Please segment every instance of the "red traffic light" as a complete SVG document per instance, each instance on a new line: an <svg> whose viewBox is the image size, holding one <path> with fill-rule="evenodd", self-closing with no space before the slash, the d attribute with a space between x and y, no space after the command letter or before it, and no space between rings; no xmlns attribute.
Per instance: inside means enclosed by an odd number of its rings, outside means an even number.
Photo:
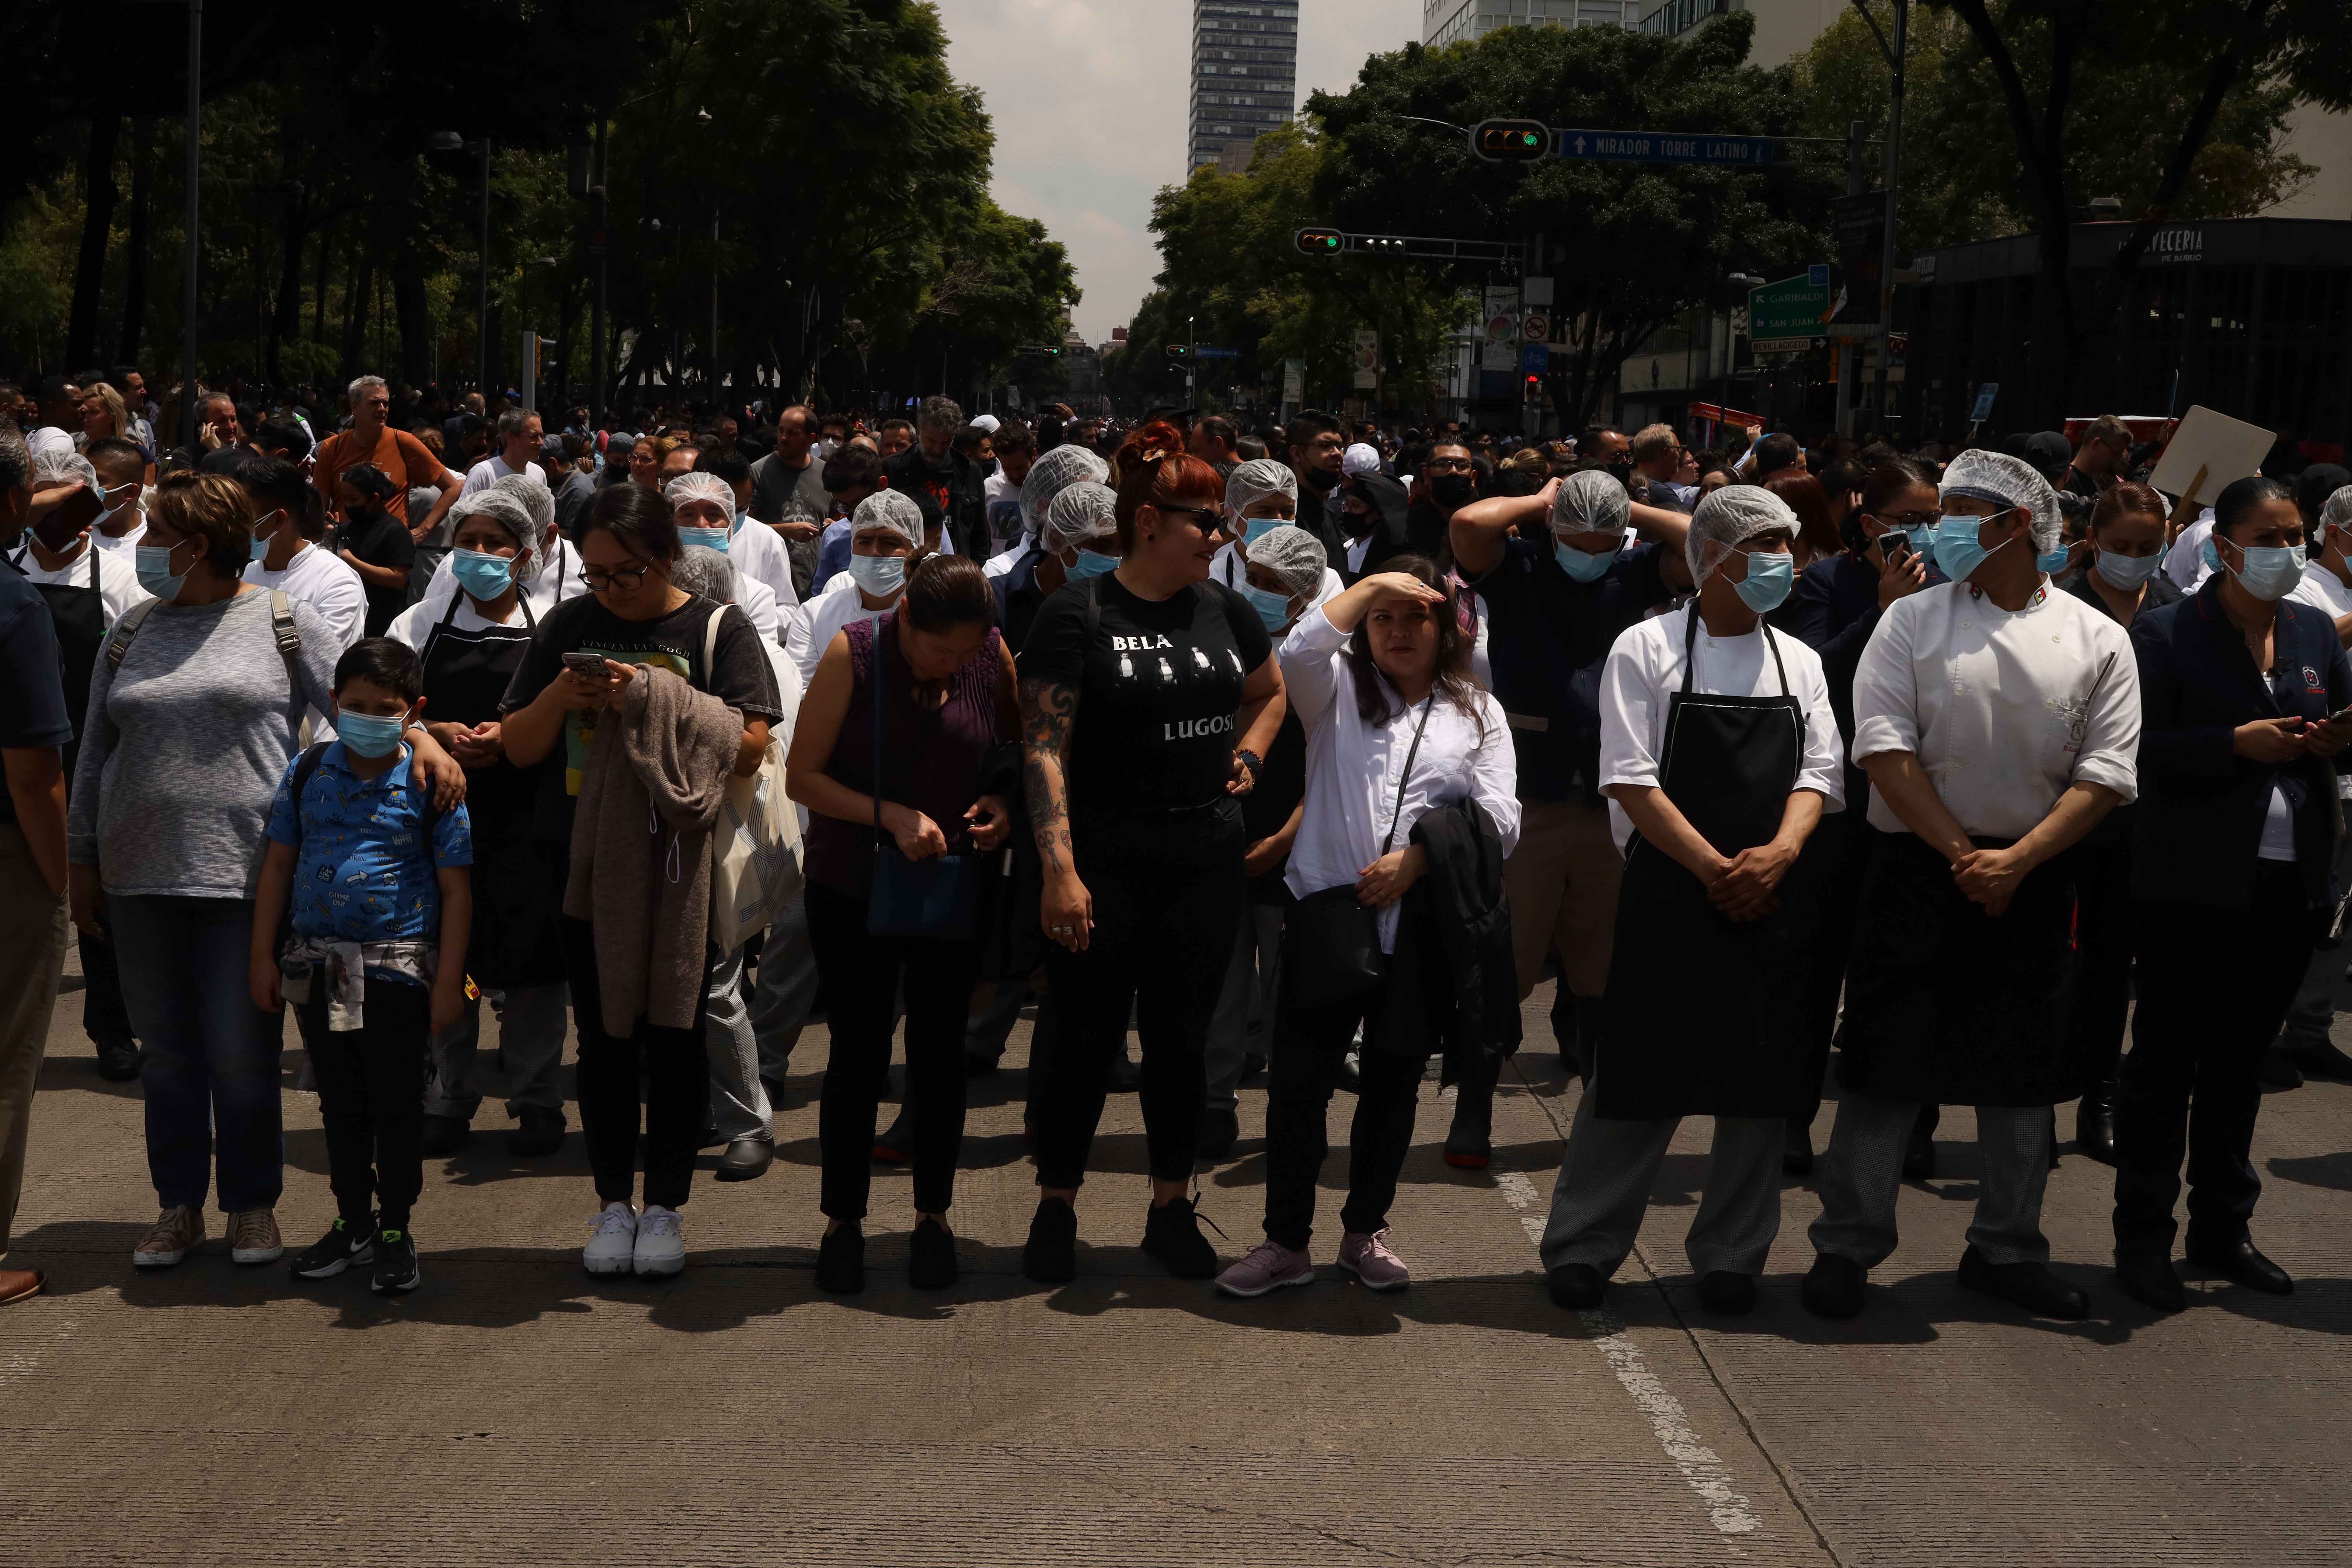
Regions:
<svg viewBox="0 0 2352 1568"><path fill-rule="evenodd" d="M1344 247L1344 237L1341 232L1334 229L1318 227L1307 227L1296 231L1295 245L1299 253L1310 256L1328 256L1339 254Z"/></svg>
<svg viewBox="0 0 2352 1568"><path fill-rule="evenodd" d="M1547 157L1551 150L1550 129L1538 121L1519 120L1487 120L1472 129L1471 150L1485 161L1503 163L1528 163Z"/></svg>

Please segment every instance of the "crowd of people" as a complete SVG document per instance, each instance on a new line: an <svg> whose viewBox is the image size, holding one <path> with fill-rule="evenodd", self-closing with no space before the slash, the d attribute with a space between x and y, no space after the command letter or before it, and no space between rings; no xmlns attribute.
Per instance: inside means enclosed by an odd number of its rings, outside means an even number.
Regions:
<svg viewBox="0 0 2352 1568"><path fill-rule="evenodd" d="M1922 451L1747 430L1710 451L1665 424L1543 443L1461 428L1390 431L1312 412L1255 428L1221 416L971 417L943 395L887 419L788 407L593 421L477 397L454 411L362 375L333 411L203 397L191 447L132 373L0 388L0 1251L21 1192L26 1128L70 926L99 1071L140 1081L158 1214L130 1262L168 1269L202 1246L216 1204L233 1261L416 1289L425 1163L459 1148L481 1110L481 1003L492 1006L515 1155L547 1158L580 1126L596 1192L581 1258L592 1274L676 1275L699 1154L733 1182L767 1171L788 1062L812 1016L824 1019L816 1287L860 1290L876 1162L911 1167L910 1284L957 1280L953 1202L968 1089L1034 1006L1025 1119L1040 1190L1021 1266L1046 1283L1078 1272L1076 1205L1108 1095L1137 1094L1149 1157L1142 1246L1172 1273L1247 1299L1314 1280L1313 1222L1335 1091L1354 1095L1338 1268L1376 1290L1412 1277L1389 1215L1432 1058L1454 1093L1443 1158L1482 1169L1524 1001L1549 976L1559 1068L1583 1079L1540 1250L1551 1299L1590 1310L1633 1246L1680 1119L1712 1117L1714 1145L1685 1250L1711 1310L1746 1311L1780 1224L1784 1174L1818 1177L1806 1305L1851 1317L1895 1242L1899 1184L1933 1173L1940 1106L1973 1106L1981 1176L1960 1282L2053 1318L2084 1317L2087 1293L2053 1270L2040 1213L2067 1101L2081 1153L2116 1166L2116 1278L2160 1310L2186 1304L2173 1257L2185 1157L2189 1260L2258 1290L2293 1289L2251 1238L2259 1184L2248 1153L2262 1090L2352 1069L2329 1040L2352 731L2352 475L2325 463L2235 479L2200 510L2158 495L2122 424ZM1240 1083L1266 1073L1265 1238L1233 1260L1202 1234L1193 1183L1236 1149ZM285 1013L326 1133L334 1222L299 1249L280 1234ZM900 1104L878 1131L903 1019ZM1832 1072L1838 1107L1822 1150L1812 1131ZM38 1290L37 1270L8 1269L0 1301Z"/></svg>

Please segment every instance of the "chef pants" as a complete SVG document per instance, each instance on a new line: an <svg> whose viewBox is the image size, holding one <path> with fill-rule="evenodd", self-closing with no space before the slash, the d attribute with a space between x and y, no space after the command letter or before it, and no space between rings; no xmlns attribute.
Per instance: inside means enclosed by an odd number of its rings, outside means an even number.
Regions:
<svg viewBox="0 0 2352 1568"><path fill-rule="evenodd" d="M1575 1112L1539 1253L1547 1271L1570 1263L1590 1265L1606 1277L1613 1273L1634 1245L1659 1170L1681 1118L1615 1120L1595 1114L1596 1093L1588 1087ZM1780 1181L1784 1118L1717 1118L1702 1201L1685 1238L1685 1253L1693 1271L1701 1277L1722 1270L1753 1277L1761 1273L1780 1219Z"/></svg>
<svg viewBox="0 0 2352 1568"><path fill-rule="evenodd" d="M1816 1252L1843 1256L1869 1268L1890 1256L1897 1241L1896 1207L1905 1151L1921 1106L1917 1100L1882 1099L1848 1090L1843 1092L1827 1151L1818 1170L1822 1211L1809 1230ZM2051 1252L2040 1224L2053 1134L2051 1107L1978 1106L1976 1110L1979 1170L1978 1203L1966 1239L1990 1264L2047 1263Z"/></svg>
<svg viewBox="0 0 2352 1568"><path fill-rule="evenodd" d="M745 1139L772 1142L771 1106L762 1081L761 1064L751 1016L741 991L749 940L723 956L712 942L706 945L705 1044L709 1073L709 1118L719 1137L730 1143Z"/></svg>
<svg viewBox="0 0 2352 1568"><path fill-rule="evenodd" d="M1515 971L1521 1000L1531 994L1539 979L1547 951L1556 945L1561 966L1560 990L1593 999L1604 994L1611 963L1618 895L1625 858L1613 840L1606 803L1589 803L1580 790L1565 800L1522 799L1521 836L1504 865L1505 889L1511 910Z"/></svg>
<svg viewBox="0 0 2352 1568"><path fill-rule="evenodd" d="M568 1021L567 990L562 982L547 985L494 988L486 993L499 1022L499 1050L513 1096L505 1104L509 1117L519 1119L527 1108L562 1115L564 1101L560 1069ZM432 1070L424 1102L424 1113L470 1122L483 1097L469 1082L478 1049L481 998L465 999L458 1018L431 1037L429 1047Z"/></svg>

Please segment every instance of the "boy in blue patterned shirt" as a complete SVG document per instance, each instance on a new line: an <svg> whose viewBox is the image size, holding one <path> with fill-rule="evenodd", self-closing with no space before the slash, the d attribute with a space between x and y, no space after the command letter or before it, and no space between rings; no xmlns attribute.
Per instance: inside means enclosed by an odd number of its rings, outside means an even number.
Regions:
<svg viewBox="0 0 2352 1568"><path fill-rule="evenodd" d="M372 637L346 650L334 670L337 741L310 748L290 762L272 805L255 915L249 984L257 1005L277 1013L289 1001L304 1011L339 1215L326 1236L292 1262L297 1278L321 1279L372 1262L376 1292L412 1291L420 1281L409 1213L422 1188L422 1091L429 1036L458 1016L471 918L469 825L463 806L436 812L428 786L412 782L413 752L400 737L417 714L424 670L414 650L397 639Z"/></svg>

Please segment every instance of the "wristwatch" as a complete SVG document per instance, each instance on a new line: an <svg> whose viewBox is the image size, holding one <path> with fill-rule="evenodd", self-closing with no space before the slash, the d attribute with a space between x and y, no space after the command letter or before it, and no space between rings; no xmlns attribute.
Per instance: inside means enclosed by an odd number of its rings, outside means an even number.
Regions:
<svg viewBox="0 0 2352 1568"><path fill-rule="evenodd" d="M1246 748L1236 748L1233 754L1246 766L1254 779L1261 774L1263 770L1263 759L1255 752Z"/></svg>

